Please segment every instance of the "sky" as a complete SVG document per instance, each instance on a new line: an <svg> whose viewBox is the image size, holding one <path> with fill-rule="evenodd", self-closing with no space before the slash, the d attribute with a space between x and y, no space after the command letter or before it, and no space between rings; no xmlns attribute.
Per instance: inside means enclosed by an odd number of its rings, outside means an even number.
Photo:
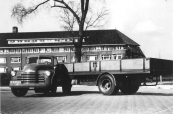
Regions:
<svg viewBox="0 0 173 114"><path fill-rule="evenodd" d="M97 29L116 29L120 31L139 44L146 57L159 58L164 59L168 59L173 60L173 51L171 51L173 48L173 0L106 0L106 3L98 3L94 4L93 0L91 6L95 7L103 4L109 10L109 14L107 18L107 24L102 28L94 28ZM16 19L11 18L11 11L13 6L17 3L23 0L0 0L0 33L12 33L12 26L17 26L20 32L34 32L55 31L59 31L64 30L60 26L57 16L55 16L53 9L49 11L43 10L32 16L25 21L22 25L17 23ZM24 0L22 1L28 1Z"/></svg>

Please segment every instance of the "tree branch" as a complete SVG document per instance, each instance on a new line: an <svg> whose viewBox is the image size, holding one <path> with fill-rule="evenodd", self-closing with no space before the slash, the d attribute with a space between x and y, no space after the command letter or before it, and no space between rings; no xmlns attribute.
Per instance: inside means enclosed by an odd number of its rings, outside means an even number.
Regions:
<svg viewBox="0 0 173 114"><path fill-rule="evenodd" d="M41 6L46 3L50 1L51 0L47 0L33 7L25 8L22 4L18 3L17 5L13 7L12 11L12 15L11 16L15 18L16 18L19 23L22 23L24 18L25 18L30 14L34 12Z"/></svg>
<svg viewBox="0 0 173 114"><path fill-rule="evenodd" d="M64 5L64 7L68 9L76 18L78 23L80 23L80 19L76 13L75 13L73 9L71 9L71 7L65 2L63 1L65 0L55 0L55 1Z"/></svg>
<svg viewBox="0 0 173 114"><path fill-rule="evenodd" d="M108 15L108 10L101 9L103 10L98 14L97 13L97 17L93 20L92 21L92 17L91 15L90 19L85 21L86 25L85 30L86 30L90 27L98 27L98 25L100 22L101 21L102 21L104 17ZM103 25L105 24L101 25L101 26L105 26Z"/></svg>

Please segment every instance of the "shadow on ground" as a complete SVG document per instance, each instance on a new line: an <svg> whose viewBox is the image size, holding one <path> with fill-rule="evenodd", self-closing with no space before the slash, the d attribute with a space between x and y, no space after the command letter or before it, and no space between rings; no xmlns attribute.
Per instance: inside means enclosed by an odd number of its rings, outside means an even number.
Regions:
<svg viewBox="0 0 173 114"><path fill-rule="evenodd" d="M60 97L73 96L77 96L87 94L94 94L98 95L98 94L102 95L103 94L98 91L73 91L69 94L66 94L58 92L54 94L50 94L52 93L46 95L44 94L40 94L36 93L27 95L25 96L29 98L30 97ZM173 93L155 93L141 92L137 92L136 94L132 94L132 96L135 95L141 95L146 96L144 95L148 96L152 95L153 96L173 96ZM120 92L118 94L114 95L108 95L111 96L122 96L127 95L129 94L124 94Z"/></svg>
<svg viewBox="0 0 173 114"><path fill-rule="evenodd" d="M138 92L134 95L145 95L143 96L147 95L160 96L173 96L173 93L150 93L142 92Z"/></svg>
<svg viewBox="0 0 173 114"><path fill-rule="evenodd" d="M49 94L46 95L41 93L36 93L28 95L25 96L28 97L59 97L72 96L77 96L85 94L102 94L98 91L72 91L71 93L67 94L62 93L58 92L54 94L49 93Z"/></svg>

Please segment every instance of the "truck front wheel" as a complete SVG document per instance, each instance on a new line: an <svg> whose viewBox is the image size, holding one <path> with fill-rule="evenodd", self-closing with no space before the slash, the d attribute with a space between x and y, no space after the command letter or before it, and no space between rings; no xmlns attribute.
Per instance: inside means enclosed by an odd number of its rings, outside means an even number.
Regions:
<svg viewBox="0 0 173 114"><path fill-rule="evenodd" d="M71 91L71 87L67 86L62 86L62 90L64 94L69 94Z"/></svg>
<svg viewBox="0 0 173 114"><path fill-rule="evenodd" d="M71 91L71 86L72 88L71 81L72 80L66 80L62 81L62 90L64 94L69 94Z"/></svg>
<svg viewBox="0 0 173 114"><path fill-rule="evenodd" d="M11 88L12 93L16 96L18 97L22 97L26 95L28 91L28 88Z"/></svg>
<svg viewBox="0 0 173 114"><path fill-rule="evenodd" d="M119 87L114 85L116 85L115 79L114 81L113 77L109 74L104 74L99 78L98 83L98 87L100 92L105 95L110 95L117 94L119 90Z"/></svg>
<svg viewBox="0 0 173 114"><path fill-rule="evenodd" d="M56 86L51 88L51 93L55 94L57 90L57 87Z"/></svg>

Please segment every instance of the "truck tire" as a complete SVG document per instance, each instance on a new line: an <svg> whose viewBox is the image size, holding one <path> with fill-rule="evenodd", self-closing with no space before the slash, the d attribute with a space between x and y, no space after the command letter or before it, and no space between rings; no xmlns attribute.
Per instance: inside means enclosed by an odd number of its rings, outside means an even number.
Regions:
<svg viewBox="0 0 173 114"><path fill-rule="evenodd" d="M62 90L64 94L68 94L71 93L71 89L72 85L71 84L71 80L64 80L62 83Z"/></svg>
<svg viewBox="0 0 173 114"><path fill-rule="evenodd" d="M56 86L51 88L51 93L55 94L57 90L57 87Z"/></svg>
<svg viewBox="0 0 173 114"><path fill-rule="evenodd" d="M66 86L62 86L62 90L64 94L68 94L71 93L71 87Z"/></svg>
<svg viewBox="0 0 173 114"><path fill-rule="evenodd" d="M140 86L135 85L137 86L132 86L129 93L132 94L134 94L138 91L139 87Z"/></svg>
<svg viewBox="0 0 173 114"><path fill-rule="evenodd" d="M139 87L140 86L128 86L130 87L126 86L121 86L120 89L123 94L134 94L138 91Z"/></svg>
<svg viewBox="0 0 173 114"><path fill-rule="evenodd" d="M51 90L48 88L44 88L43 92L44 96L48 96Z"/></svg>
<svg viewBox="0 0 173 114"><path fill-rule="evenodd" d="M104 74L99 78L98 83L98 87L100 92L105 95L113 95L118 93L119 89L119 87L114 85L116 84L116 83L113 78L110 74Z"/></svg>
<svg viewBox="0 0 173 114"><path fill-rule="evenodd" d="M130 78L124 78L123 82L122 83L122 87L121 85L120 89L123 94L134 94L138 91L139 87L139 85L136 85L134 80L136 79Z"/></svg>
<svg viewBox="0 0 173 114"><path fill-rule="evenodd" d="M16 96L18 97L22 97L26 95L28 91L28 88L11 88L12 93Z"/></svg>

